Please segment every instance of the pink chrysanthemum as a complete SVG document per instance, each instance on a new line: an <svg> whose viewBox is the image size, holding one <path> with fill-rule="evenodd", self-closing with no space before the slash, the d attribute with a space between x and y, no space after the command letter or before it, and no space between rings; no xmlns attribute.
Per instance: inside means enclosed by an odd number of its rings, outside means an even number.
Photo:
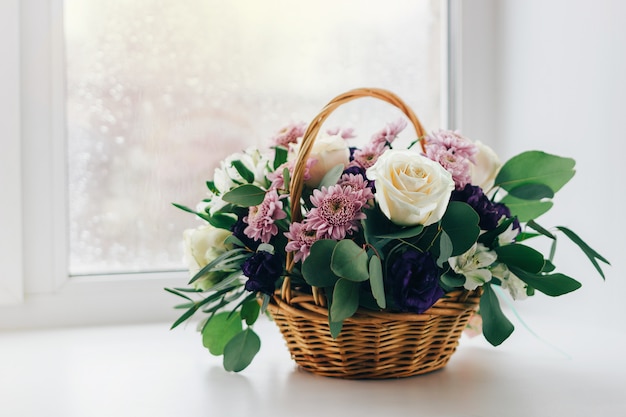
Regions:
<svg viewBox="0 0 626 417"><path fill-rule="evenodd" d="M278 193L274 190L270 190L266 194L262 203L257 206L250 207L248 215L242 220L249 225L244 230L244 234L250 238L255 240L259 240L264 243L268 243L272 237L278 234L278 227L275 223L276 220L286 219L287 215L283 209L283 205L279 198Z"/></svg>
<svg viewBox="0 0 626 417"><path fill-rule="evenodd" d="M463 189L465 185L471 182L470 164L471 164L470 160L441 147L426 147L426 156L433 161L437 162L451 174L457 190Z"/></svg>
<svg viewBox="0 0 626 417"><path fill-rule="evenodd" d="M428 158L437 162L452 174L456 189L463 189L465 185L471 182L471 163L475 163L474 157L478 150L475 144L470 140L464 137L457 132L442 130L428 134L425 139L426 154Z"/></svg>
<svg viewBox="0 0 626 417"><path fill-rule="evenodd" d="M461 135L458 131L441 130L431 133L425 137L427 151L430 148L442 148L448 151L455 156L463 158L475 163L475 159L474 157L478 151L476 145L470 140Z"/></svg>
<svg viewBox="0 0 626 417"><path fill-rule="evenodd" d="M310 227L316 230L318 239L332 239L339 240L359 229L359 221L367 216L360 210L366 205L367 200L363 199L363 190L354 191L351 186L343 186L335 185L328 188L322 186L322 190L314 190L311 198L311 202L315 207L310 210L307 216L307 221Z"/></svg>
<svg viewBox="0 0 626 417"><path fill-rule="evenodd" d="M347 128L343 129L337 128L330 128L332 129L327 129L326 133L331 136L339 135L344 139L351 139L356 137L356 135L353 128Z"/></svg>
<svg viewBox="0 0 626 417"><path fill-rule="evenodd" d="M368 185L369 182L363 176L359 174L355 175L351 173L347 173L342 175L342 176L338 182L338 185L345 186L350 186L356 192L362 192L361 197L360 195L361 200L368 201L374 198L374 194L371 189ZM367 203L365 203L363 207L368 207Z"/></svg>
<svg viewBox="0 0 626 417"><path fill-rule="evenodd" d="M276 145L281 146L288 147L290 143L296 143L298 139L304 135L306 126L304 122L294 123L284 127L276 133L276 135L270 140Z"/></svg>
<svg viewBox="0 0 626 417"><path fill-rule="evenodd" d="M303 261L309 256L311 247L316 240L317 242L316 231L307 222L303 223L295 222L290 225L289 231L283 234L290 240L284 249L288 252L294 252L294 262Z"/></svg>
<svg viewBox="0 0 626 417"><path fill-rule="evenodd" d="M384 141L372 141L366 145L361 149L356 149L353 154L353 159L350 165L363 167L363 169L367 169L373 165L377 160L389 147Z"/></svg>
<svg viewBox="0 0 626 417"><path fill-rule="evenodd" d="M267 179L271 182L270 189L280 189L284 188L284 179L283 172L286 167L292 176L295 164L295 160L284 163L280 166L273 172L267 174ZM309 158L306 163L303 175L304 182L308 180L312 177L310 173L311 167L318 161L314 158Z"/></svg>
<svg viewBox="0 0 626 417"><path fill-rule="evenodd" d="M396 139L400 132L404 130L407 125L407 120L401 118L396 121L391 123L388 123L387 126L377 133L372 137L372 142L386 144L390 144Z"/></svg>

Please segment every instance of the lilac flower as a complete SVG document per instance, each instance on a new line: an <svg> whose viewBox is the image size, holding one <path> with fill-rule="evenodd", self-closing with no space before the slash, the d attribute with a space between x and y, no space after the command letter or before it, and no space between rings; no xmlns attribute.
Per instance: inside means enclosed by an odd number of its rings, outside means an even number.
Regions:
<svg viewBox="0 0 626 417"><path fill-rule="evenodd" d="M389 270L389 275L391 290L395 302L402 311L414 312L420 314L429 309L444 293L443 289L439 286L439 270L436 265L435 261L429 253L420 252L413 249L408 249L395 260Z"/></svg>
<svg viewBox="0 0 626 417"><path fill-rule="evenodd" d="M284 127L271 139L272 143L279 146L288 147L290 143L296 143L298 139L304 135L306 126L304 122L300 122L298 123L294 123Z"/></svg>
<svg viewBox="0 0 626 417"><path fill-rule="evenodd" d="M297 222L290 223L290 230L283 234L290 240L284 249L288 252L294 252L294 261L297 262L306 259L310 253L310 249L314 242L318 240L316 236L316 231L312 228L308 222L301 223Z"/></svg>
<svg viewBox="0 0 626 417"><path fill-rule="evenodd" d="M387 126L377 133L372 137L372 143L387 145L391 144L397 137L399 133L403 131L407 125L407 121L403 118L401 118L396 121L391 123L388 123Z"/></svg>
<svg viewBox="0 0 626 417"><path fill-rule="evenodd" d="M286 167L292 176L295 164L295 158L294 160L286 162L280 166L273 172L267 173L267 179L271 182L270 189L274 189L278 190L283 189L285 185L284 180L283 172ZM310 180L311 176L311 167L318 161L313 158L309 158L306 163L303 174L304 181Z"/></svg>
<svg viewBox="0 0 626 417"><path fill-rule="evenodd" d="M350 186L344 186L335 185L328 188L324 187L320 190L315 189L311 198L311 202L315 207L310 210L307 217L310 227L316 230L318 239L323 239L325 238L339 240L359 229L360 220L364 219L366 216L361 210L367 203L367 199L363 198L366 192L363 190L355 190Z"/></svg>
<svg viewBox="0 0 626 417"><path fill-rule="evenodd" d="M259 291L269 295L273 294L275 289L275 284L282 272L282 261L280 257L265 251L260 251L255 253L244 262L241 268L244 275L249 278L245 284L245 289L252 292Z"/></svg>
<svg viewBox="0 0 626 417"><path fill-rule="evenodd" d="M474 155L479 151L474 143L457 132L442 130L428 134L425 139L425 143L426 155L432 160L436 161L451 173L457 189L461 189L471 182L471 164L475 163Z"/></svg>
<svg viewBox="0 0 626 417"><path fill-rule="evenodd" d="M264 200L260 205L256 206L250 207L248 215L243 220L249 225L244 230L245 235L253 239L262 241L264 243L268 243L272 237L278 234L278 227L275 223L276 220L285 219L287 216L283 209L283 205L279 198L277 191L273 189L266 193Z"/></svg>
<svg viewBox="0 0 626 417"><path fill-rule="evenodd" d="M372 193L375 193L376 191L375 185L375 181L368 179L367 178L366 173L366 169L360 166L356 165L351 165L343 171L343 175L350 174L355 176L359 175L364 178L367 183L367 187L371 189Z"/></svg>
<svg viewBox="0 0 626 417"><path fill-rule="evenodd" d="M487 231L495 229L502 218L511 218L510 210L504 204L492 202L484 193L480 187L467 184L464 188L452 191L451 201L459 201L467 203L476 211L480 218L479 225L480 228ZM513 223L513 228L522 230L517 219Z"/></svg>

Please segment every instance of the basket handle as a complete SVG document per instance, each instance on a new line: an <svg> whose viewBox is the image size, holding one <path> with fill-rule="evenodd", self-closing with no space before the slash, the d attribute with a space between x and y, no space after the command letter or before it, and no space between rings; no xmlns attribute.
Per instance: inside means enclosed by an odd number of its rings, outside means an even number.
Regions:
<svg viewBox="0 0 626 417"><path fill-rule="evenodd" d="M298 222L302 220L300 199L302 195L304 180L304 171L315 140L324 122L336 108L357 98L370 97L382 100L400 109L407 117L414 127L418 138L422 138L426 135L426 131L413 111L395 94L385 89L373 88L357 88L338 95L325 106L308 126L304 134L294 167L290 184L290 198L292 221ZM291 290L289 274L294 266L293 253L288 251L286 263L287 275L284 280L281 292L283 299L289 303L291 298ZM313 288L315 300L318 304L323 305L324 301L318 295L317 288ZM425 151L424 142L420 141L421 148Z"/></svg>

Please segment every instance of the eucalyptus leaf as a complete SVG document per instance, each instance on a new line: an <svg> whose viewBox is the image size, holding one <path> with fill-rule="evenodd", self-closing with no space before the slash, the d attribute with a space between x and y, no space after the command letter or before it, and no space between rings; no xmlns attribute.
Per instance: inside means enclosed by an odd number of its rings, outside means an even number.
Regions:
<svg viewBox="0 0 626 417"><path fill-rule="evenodd" d="M453 250L453 246L452 241L447 233L443 229L439 237L439 254L436 263L441 268L446 261L452 256Z"/></svg>
<svg viewBox="0 0 626 417"><path fill-rule="evenodd" d="M529 273L516 267L509 267L510 271L531 287L547 295L554 297L566 294L581 288L581 283L566 275L558 273L542 275Z"/></svg>
<svg viewBox="0 0 626 417"><path fill-rule="evenodd" d="M526 183L519 186L513 188L509 190L509 194L517 198L528 200L540 200L546 198L550 198L554 197L554 191L548 186L544 184Z"/></svg>
<svg viewBox="0 0 626 417"><path fill-rule="evenodd" d="M253 184L243 184L229 191L222 196L222 199L227 202L244 207L249 207L256 206L262 203L265 197L266 191Z"/></svg>
<svg viewBox="0 0 626 417"><path fill-rule="evenodd" d="M245 321L247 325L251 325L255 323L259 316L261 308L258 301L254 298L247 301L242 305L241 314L241 318Z"/></svg>
<svg viewBox="0 0 626 417"><path fill-rule="evenodd" d="M367 252L352 240L348 239L338 241L333 251L331 259L331 271L338 276L348 280L358 282L365 281L369 278L368 269L368 257Z"/></svg>
<svg viewBox="0 0 626 417"><path fill-rule="evenodd" d="M248 183L252 183L254 180L254 173L247 168L240 160L234 160L231 164L237 171L242 178Z"/></svg>
<svg viewBox="0 0 626 417"><path fill-rule="evenodd" d="M536 250L527 246L520 244L511 244L497 247L494 250L498 256L499 261L508 265L520 268L531 273L537 273L541 272L544 266L545 262L543 255Z"/></svg>
<svg viewBox="0 0 626 417"><path fill-rule="evenodd" d="M224 369L228 371L239 372L246 368L249 365L260 349L261 343L260 339L256 333L251 328L247 328L236 335L230 340L224 348L224 353L223 363Z"/></svg>
<svg viewBox="0 0 626 417"><path fill-rule="evenodd" d="M332 168L325 174L317 188L321 189L323 187L330 187L336 184L339 180L345 168L343 164L338 164Z"/></svg>
<svg viewBox="0 0 626 417"><path fill-rule="evenodd" d="M556 239L556 236L533 220L532 220L527 223L527 226L538 232L543 235L551 239Z"/></svg>
<svg viewBox="0 0 626 417"><path fill-rule="evenodd" d="M302 262L302 274L307 284L317 287L332 287L339 277L331 270L331 261L334 249L337 243L336 241L327 239L322 239L313 243L311 247L309 256Z"/></svg>
<svg viewBox="0 0 626 417"><path fill-rule="evenodd" d="M547 186L555 193L573 177L575 173L574 167L576 162L571 158L566 158L550 154L540 151L527 151L516 156L507 161L501 168L495 180L495 186L501 187L509 192L519 187L529 184L541 184Z"/></svg>
<svg viewBox="0 0 626 417"><path fill-rule="evenodd" d="M441 229L447 233L453 248L449 256L457 256L462 254L469 250L477 240L480 233L480 229L478 225L479 221L479 215L466 203L455 201L451 201L441 221Z"/></svg>
<svg viewBox="0 0 626 417"><path fill-rule="evenodd" d="M526 222L537 218L551 209L553 205L552 201L547 201L525 200L517 198L511 195L506 195L500 202L506 205L509 209L512 215L513 216L517 216L520 222Z"/></svg>
<svg viewBox="0 0 626 417"><path fill-rule="evenodd" d="M332 338L335 339L338 337L342 329L343 325L343 321L329 321L329 328L331 335Z"/></svg>
<svg viewBox="0 0 626 417"><path fill-rule="evenodd" d="M360 284L346 279L340 278L336 283L334 287L330 312L333 322L342 321L352 316L357 311L359 304L359 292Z"/></svg>
<svg viewBox="0 0 626 417"><path fill-rule="evenodd" d="M482 320L483 333L486 340L494 346L498 346L511 335L514 330L514 326L502 312L498 299L490 284L483 285L483 293L480 299L480 303L479 307Z"/></svg>
<svg viewBox="0 0 626 417"><path fill-rule="evenodd" d="M226 344L237 334L242 331L242 323L239 313L232 314L228 312L222 312L214 315L204 326L202 332L202 339L204 347L208 349L211 354L218 356L223 354Z"/></svg>
<svg viewBox="0 0 626 417"><path fill-rule="evenodd" d="M211 216L207 216L206 220L213 226L220 229L231 230L231 227L236 223L237 219L233 216L221 214L215 214Z"/></svg>
<svg viewBox="0 0 626 417"><path fill-rule="evenodd" d="M442 275L440 279L443 283L445 285L450 288L456 288L461 287L464 285L466 278L463 276L450 273L446 273Z"/></svg>
<svg viewBox="0 0 626 417"><path fill-rule="evenodd" d="M369 271L370 285L373 296L376 301L377 305L382 309L386 309L386 300L384 287L383 274L382 264L380 258L377 256L372 256L369 261Z"/></svg>
<svg viewBox="0 0 626 417"><path fill-rule="evenodd" d="M276 146L275 148L274 146L275 155L274 153L273 169L275 170L287 161L288 154L288 150L285 148L280 146Z"/></svg>

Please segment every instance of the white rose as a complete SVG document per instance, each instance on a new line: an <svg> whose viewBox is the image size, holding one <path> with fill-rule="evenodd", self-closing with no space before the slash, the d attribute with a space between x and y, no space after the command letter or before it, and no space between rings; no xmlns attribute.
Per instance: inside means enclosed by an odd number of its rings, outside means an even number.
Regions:
<svg viewBox="0 0 626 417"><path fill-rule="evenodd" d="M257 185L264 186L265 182L265 177L269 162L269 158L261 153L258 149L253 148L249 148L242 153L236 153L229 156L220 162L220 167L215 169L213 179L215 186L220 193L226 193L236 186L247 182L239 173L236 168L232 166L233 161L239 160L246 168L254 174L254 179L253 183Z"/></svg>
<svg viewBox="0 0 626 417"><path fill-rule="evenodd" d="M368 178L375 181L376 192L375 198L379 205L381 210L393 223L403 226L422 224L426 226L435 223L441 219L446 210L451 193L455 186L451 174L440 165L417 152L409 150L388 150L380 156L375 164L367 170L366 174Z"/></svg>
<svg viewBox="0 0 626 417"><path fill-rule="evenodd" d="M349 163L350 152L347 142L340 134L332 135L325 133L319 133L313 145L309 158L313 158L317 161L309 169L310 178L304 183L308 186L314 188L318 186L323 178L329 170L340 164L346 167ZM291 159L295 159L300 148L300 142L292 148Z"/></svg>
<svg viewBox="0 0 626 417"><path fill-rule="evenodd" d="M232 234L230 231L217 228L209 224L207 224L194 229L188 229L183 232L184 254L184 260L189 270L190 277L195 276L202 268L227 251L232 249L232 245L225 244L225 239ZM205 290L219 282L228 273L211 272L194 282L195 287Z"/></svg>
<svg viewBox="0 0 626 417"><path fill-rule="evenodd" d="M488 146L476 140L475 144L478 150L478 151L474 156L476 163L474 164L470 164L470 171L471 183L481 187L486 192L493 187L496 176L502 165L496 153Z"/></svg>

